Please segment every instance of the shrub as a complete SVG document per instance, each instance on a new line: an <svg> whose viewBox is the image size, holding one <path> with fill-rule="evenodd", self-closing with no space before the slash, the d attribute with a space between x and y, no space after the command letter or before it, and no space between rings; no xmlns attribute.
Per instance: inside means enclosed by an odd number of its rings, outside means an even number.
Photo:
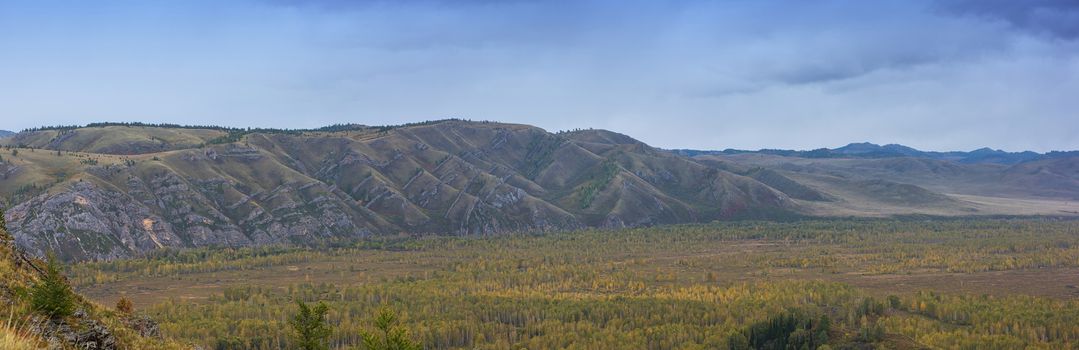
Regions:
<svg viewBox="0 0 1079 350"><path fill-rule="evenodd" d="M899 297L895 295L890 295L887 297L889 304L890 308L898 310L902 309L903 305Z"/></svg>
<svg viewBox="0 0 1079 350"><path fill-rule="evenodd" d="M132 301L125 296L121 296L119 300L117 301L116 306L116 310L124 314L131 315L134 311L134 306Z"/></svg>

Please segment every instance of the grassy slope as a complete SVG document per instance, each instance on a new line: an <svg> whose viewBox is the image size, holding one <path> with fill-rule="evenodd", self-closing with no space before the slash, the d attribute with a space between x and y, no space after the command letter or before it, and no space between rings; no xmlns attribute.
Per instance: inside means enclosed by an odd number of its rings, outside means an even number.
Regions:
<svg viewBox="0 0 1079 350"><path fill-rule="evenodd" d="M32 286L39 278L39 274L27 264L43 266L44 262L37 260L15 264L21 259L6 241L9 237L7 231L0 227L0 277L0 315L0 349L36 349L44 346L45 341L29 331L29 323L33 321L34 314L25 295ZM86 311L91 317L105 324L116 338L120 347L126 349L180 349L188 347L172 341L152 338L144 338L124 324L120 314L80 296L76 296L76 304L78 308Z"/></svg>
<svg viewBox="0 0 1079 350"><path fill-rule="evenodd" d="M71 181L76 181L87 178L86 173L92 166L121 166L125 160L143 158L138 157L78 152L60 152L60 156L54 151L39 149L16 149L17 156L10 150L0 154L5 162L0 167L0 172L9 171L11 172L0 181L0 192L3 196L2 200L12 203L16 203L43 192L48 189L60 190L55 184Z"/></svg>
<svg viewBox="0 0 1079 350"><path fill-rule="evenodd" d="M226 135L225 131L202 129L180 129L153 127L106 126L102 127L79 128L74 130L50 130L20 133L13 137L0 139L0 145L20 145L33 148L94 153L115 154L141 154L196 147L212 139Z"/></svg>

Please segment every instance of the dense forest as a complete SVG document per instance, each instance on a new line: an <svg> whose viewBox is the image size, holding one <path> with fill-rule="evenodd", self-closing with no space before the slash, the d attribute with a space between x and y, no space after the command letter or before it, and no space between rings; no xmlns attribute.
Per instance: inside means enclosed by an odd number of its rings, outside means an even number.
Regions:
<svg viewBox="0 0 1079 350"><path fill-rule="evenodd" d="M299 310L296 302L325 304L328 348L361 348L379 310L394 310L407 337L428 349L574 348L578 349L845 348L1073 348L1079 338L1079 305L1073 295L1038 294L1038 289L1012 290L995 285L960 285L965 278L991 277L1019 287L1036 274L1079 267L1079 222L1038 220L864 220L777 222L742 222L494 237L403 237L332 243L315 249L279 247L161 251L140 259L81 264L72 268L75 286L103 302L112 302L121 290L160 323L165 335L216 349L286 349L294 344L290 321ZM1069 281L1041 281L1040 291L1069 290L1075 286L1050 286ZM882 278L895 280L884 285L873 282Z"/></svg>

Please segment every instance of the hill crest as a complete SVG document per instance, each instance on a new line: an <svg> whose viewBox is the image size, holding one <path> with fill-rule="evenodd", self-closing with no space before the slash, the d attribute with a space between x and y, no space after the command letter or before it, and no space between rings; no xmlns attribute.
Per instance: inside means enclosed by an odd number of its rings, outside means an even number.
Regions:
<svg viewBox="0 0 1079 350"><path fill-rule="evenodd" d="M154 249L315 242L391 234L491 235L512 232L538 232L597 227L630 227L746 218L769 219L815 216L880 216L906 214L957 215L1041 214L1062 216L1075 211L1062 199L1079 198L1074 169L1053 158L1024 167L913 157L802 158L755 152L688 156L655 148L624 134L592 129L552 133L530 125L452 119L382 127L347 124L307 130L252 129L101 124L92 126L31 130L1 141L7 151L0 160L0 198L18 245L37 255L50 250L61 251L68 260L107 259L137 255ZM999 195L1047 201L1045 206L1019 210L998 199L959 197L952 194L986 196L986 189L1008 189ZM878 148L904 151L904 147L857 144L844 151L863 154Z"/></svg>
<svg viewBox="0 0 1079 350"><path fill-rule="evenodd" d="M229 131L227 142L158 142L182 147L163 147L151 153L125 152L168 133L172 140L206 140L221 137L221 130L108 125L99 127L31 131L15 140L41 139L39 149L23 149L0 165L0 172L7 174L0 186L11 207L8 216L19 245L36 254L51 250L63 251L68 259L111 259L166 247L233 246L279 243L306 243L321 240L403 232L415 234L496 234L508 232L566 230L587 227L621 227L708 221L725 218L786 216L796 211L797 204L786 195L752 178L705 166L693 160L658 150L625 135L599 130L551 133L529 125L445 120L394 127L358 127L328 131Z"/></svg>

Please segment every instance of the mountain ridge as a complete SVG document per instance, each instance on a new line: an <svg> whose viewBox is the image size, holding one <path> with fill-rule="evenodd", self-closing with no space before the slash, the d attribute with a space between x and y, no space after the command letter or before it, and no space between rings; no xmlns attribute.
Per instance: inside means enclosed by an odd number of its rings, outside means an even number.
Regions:
<svg viewBox="0 0 1079 350"><path fill-rule="evenodd" d="M0 141L7 151L0 160L0 197L17 245L38 256L53 250L70 260L114 259L164 248L298 244L396 234L491 235L507 233L572 230L590 227L616 228L751 218L772 219L806 216L971 215L1072 215L1071 198L1079 198L1073 166L1053 158L1020 166L905 157L796 158L756 153L687 156L653 147L624 134L594 128L553 133L530 125L450 119L393 126L346 124L307 130L251 129L119 123L28 130ZM1000 195L1034 201L1039 205L1019 210L982 189L1007 188ZM969 178L982 187L961 186Z"/></svg>
<svg viewBox="0 0 1079 350"><path fill-rule="evenodd" d="M156 137L129 137L135 127L115 126L33 131L7 142L33 141L49 150L23 149L0 166L6 177L0 184L12 206L8 214L18 244L37 255L47 250L64 251L68 259L109 259L160 248L217 245L228 246L285 243L397 233L480 234L578 229L585 227L618 227L706 221L732 217L788 215L796 205L784 194L747 177L704 166L692 160L655 149L624 135L598 130L552 133L527 125L449 120L398 127L365 127L342 131L246 132L225 142L183 143ZM203 129L185 129L182 140L194 133L207 140L223 137L203 133ZM111 143L102 143L98 135L128 132ZM81 150L108 151L116 154L86 153ZM155 129L138 133L143 136L160 133Z"/></svg>
<svg viewBox="0 0 1079 350"><path fill-rule="evenodd" d="M985 147L969 151L924 151L898 144L888 144L882 145L866 142L848 144L837 148L822 148L810 150L762 149L756 151L735 149L713 150L675 149L669 150L675 153L690 157L701 155L765 154L804 158L845 158L849 157L864 158L881 158L912 157L956 161L962 163L979 163L1016 164L1029 161L1054 158L1079 156L1079 151L1053 151L1041 153L1031 151L1011 152Z"/></svg>

